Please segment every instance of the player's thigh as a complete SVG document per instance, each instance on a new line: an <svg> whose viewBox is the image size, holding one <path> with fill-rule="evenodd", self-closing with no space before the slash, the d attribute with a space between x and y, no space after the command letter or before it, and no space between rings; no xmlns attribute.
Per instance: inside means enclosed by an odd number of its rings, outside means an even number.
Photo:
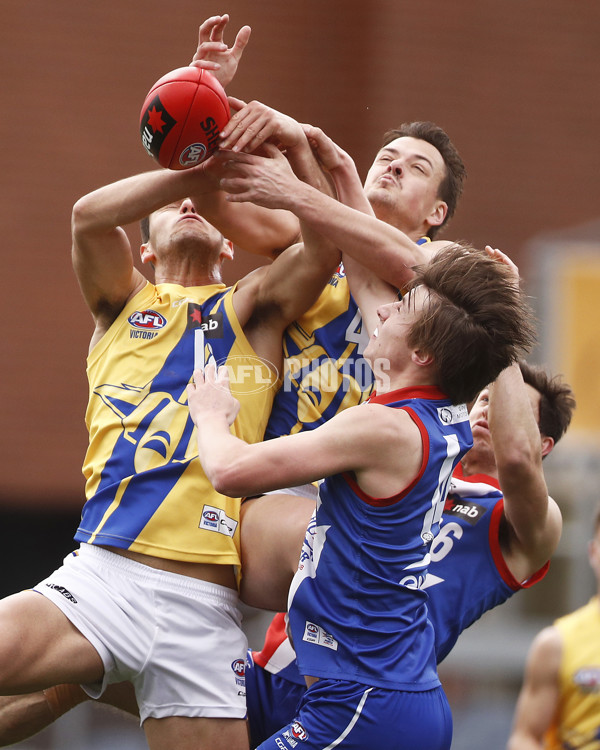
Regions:
<svg viewBox="0 0 600 750"><path fill-rule="evenodd" d="M243 503L241 511L241 550L242 568L241 599L249 605L282 612L287 606L287 596L290 584L297 567L307 526L315 507L315 501L305 497L274 494L252 499Z"/></svg>
<svg viewBox="0 0 600 750"><path fill-rule="evenodd" d="M28 692L64 682L89 682L100 681L104 672L102 661L97 651L91 644L58 608L49 599L33 591L24 591L0 600L0 688L5 692Z"/></svg>
<svg viewBox="0 0 600 750"><path fill-rule="evenodd" d="M149 718L144 721L143 726L150 750L202 750L249 750L248 734L245 719L203 718L171 717L162 719Z"/></svg>

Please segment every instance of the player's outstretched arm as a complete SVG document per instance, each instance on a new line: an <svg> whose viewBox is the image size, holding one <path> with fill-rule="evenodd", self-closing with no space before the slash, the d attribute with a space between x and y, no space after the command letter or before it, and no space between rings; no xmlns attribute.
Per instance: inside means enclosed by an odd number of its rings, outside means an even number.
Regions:
<svg viewBox="0 0 600 750"><path fill-rule="evenodd" d="M403 286L412 276L412 265L427 261L429 253L409 239L406 235L390 225L380 221L373 216L347 206L309 185L299 180L291 193L269 196L268 205L262 196L249 189L241 189L235 183L223 182L224 189L231 194L229 198L230 202L243 202L250 201L273 208L282 208L295 214L302 223L327 238L345 254L358 260L397 287Z"/></svg>
<svg viewBox="0 0 600 750"><path fill-rule="evenodd" d="M229 428L237 412L236 402L229 390L226 368L220 368L218 372L210 365L204 372L194 371L194 382L187 389L190 412L196 426L200 460L207 476L217 491L232 497L261 494L267 491L304 484L344 471L354 471L360 483L364 481L366 492L381 497L390 496L401 490L417 474L422 458L420 453L421 437L418 429L407 414L378 405L365 405L344 410L317 429L249 445L231 434Z"/></svg>
<svg viewBox="0 0 600 750"><path fill-rule="evenodd" d="M562 649L561 637L553 626L541 631L534 640L529 652L525 669L523 684L517 702L511 735L507 744L507 750L542 750L546 746L544 737L554 720L560 697L559 672Z"/></svg>
<svg viewBox="0 0 600 750"><path fill-rule="evenodd" d="M542 436L518 364L514 363L500 374L489 390L490 403L488 416L500 486L504 496L504 515L507 533L502 537L501 544L504 558L511 572L518 581L524 581L538 571L548 560L558 544L562 528L562 516L556 503L549 497L542 466L542 457L551 451L555 441L550 437ZM512 270L515 286L520 284L518 269L508 256L499 250L486 245L486 253Z"/></svg>
<svg viewBox="0 0 600 750"><path fill-rule="evenodd" d="M292 214L279 210L270 211L253 204L232 204L227 202L224 194L219 188L218 180L220 176L217 156L205 164L208 171L216 165L214 186L192 196L199 210L208 221L216 227L239 248L250 253L272 258L299 240L300 230L298 219ZM209 70L224 87L228 86L236 74L242 55L250 37L251 30L249 26L244 26L238 31L233 46L229 47L224 41L224 33L229 20L228 14L210 17L200 25L198 46L191 65ZM234 117L244 103L231 97L230 102Z"/></svg>
<svg viewBox="0 0 600 750"><path fill-rule="evenodd" d="M321 236L308 231L304 242L287 249L270 265L259 269L239 282L233 300L237 315L251 343L260 354L273 362L281 360L281 343L280 336L285 328L302 314L314 303L339 263L340 253L332 244ZM297 184L304 184L295 177L288 161L275 145L264 143L263 147L265 155L239 153L232 156L231 176L222 181L232 190L258 200L266 207L279 200L280 194L294 190Z"/></svg>
<svg viewBox="0 0 600 750"><path fill-rule="evenodd" d="M100 188L82 197L75 203L72 213L72 261L85 300L92 313L98 331L105 330L117 316L129 298L144 286L146 279L135 267L130 243L126 233L122 227L140 220L161 207L186 197L198 189L198 183L210 181L201 167L181 171L157 170L132 176Z"/></svg>

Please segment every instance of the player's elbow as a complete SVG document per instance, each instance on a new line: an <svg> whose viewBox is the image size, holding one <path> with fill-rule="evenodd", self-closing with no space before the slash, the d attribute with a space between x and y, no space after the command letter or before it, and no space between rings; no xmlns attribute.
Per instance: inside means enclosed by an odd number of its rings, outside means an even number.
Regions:
<svg viewBox="0 0 600 750"><path fill-rule="evenodd" d="M205 468L206 473L209 480L216 491L220 494L230 497L241 497L246 494L238 472L235 467L227 464L216 464Z"/></svg>
<svg viewBox="0 0 600 750"><path fill-rule="evenodd" d="M82 197L73 206L71 218L71 227L74 234L79 231L89 222L90 214L91 213L89 203L86 196Z"/></svg>
<svg viewBox="0 0 600 750"><path fill-rule="evenodd" d="M71 218L71 229L73 238L76 239L95 229L98 219L98 215L97 206L92 198L88 194L79 199L73 206Z"/></svg>
<svg viewBox="0 0 600 750"><path fill-rule="evenodd" d="M495 446L496 465L499 471L508 475L517 476L539 470L541 466L541 448L539 444L528 441L520 441L516 435L510 442L505 441L502 446Z"/></svg>

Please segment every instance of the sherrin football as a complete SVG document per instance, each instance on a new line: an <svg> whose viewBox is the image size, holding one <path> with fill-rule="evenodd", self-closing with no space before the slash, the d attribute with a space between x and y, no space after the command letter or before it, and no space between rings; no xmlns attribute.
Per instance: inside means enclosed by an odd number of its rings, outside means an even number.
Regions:
<svg viewBox="0 0 600 750"><path fill-rule="evenodd" d="M206 70L193 66L176 69L163 76L152 86L145 99L140 116L140 131L143 145L149 155L165 168L179 170L194 167L210 156L218 148L218 135L230 118L230 109L224 89L214 76Z"/></svg>

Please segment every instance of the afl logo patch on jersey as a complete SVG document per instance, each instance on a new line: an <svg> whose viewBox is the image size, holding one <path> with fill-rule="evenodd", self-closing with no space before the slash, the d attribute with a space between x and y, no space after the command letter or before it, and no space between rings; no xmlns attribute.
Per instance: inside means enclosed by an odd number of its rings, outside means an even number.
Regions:
<svg viewBox="0 0 600 750"><path fill-rule="evenodd" d="M137 311L131 314L128 319L129 324L135 328L138 329L150 331L157 331L161 329L166 325L167 321L161 314L153 310L146 310L142 311Z"/></svg>
<svg viewBox="0 0 600 750"><path fill-rule="evenodd" d="M231 668L238 677L244 677L245 673L245 661L242 659L237 659L231 664Z"/></svg>
<svg viewBox="0 0 600 750"><path fill-rule="evenodd" d="M235 677L235 683L240 687L245 687L245 659L238 659L232 662L231 667L234 673Z"/></svg>
<svg viewBox="0 0 600 750"><path fill-rule="evenodd" d="M204 505L202 510L201 517L198 528L222 534L226 536L233 537L238 525L238 521L228 516L225 511L217 507L208 505Z"/></svg>
<svg viewBox="0 0 600 750"><path fill-rule="evenodd" d="M312 643L316 645L323 646L332 650L337 651L338 649L338 642L332 635L328 633L320 626L306 620L304 634L302 640L308 643Z"/></svg>
<svg viewBox="0 0 600 750"><path fill-rule="evenodd" d="M574 682L581 691L585 693L596 693L600 692L600 668L596 667L580 668L575 674L573 678Z"/></svg>
<svg viewBox="0 0 600 750"><path fill-rule="evenodd" d="M307 740L309 735L307 731L299 721L295 720L291 725L289 730L285 731L282 736L293 748L298 741L303 742Z"/></svg>
<svg viewBox="0 0 600 750"><path fill-rule="evenodd" d="M293 736L301 741L305 741L308 737L308 733L299 721L294 721L291 727L291 731Z"/></svg>

